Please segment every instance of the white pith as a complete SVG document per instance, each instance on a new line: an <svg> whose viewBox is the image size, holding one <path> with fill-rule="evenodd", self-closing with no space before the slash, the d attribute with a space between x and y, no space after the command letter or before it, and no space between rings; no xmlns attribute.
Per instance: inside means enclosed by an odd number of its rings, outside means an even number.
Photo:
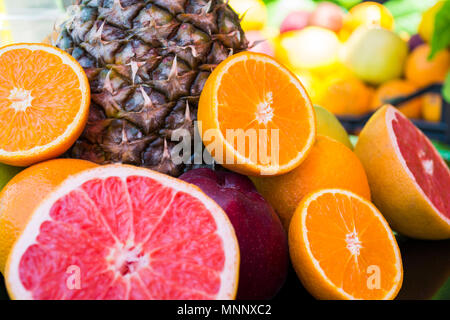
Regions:
<svg viewBox="0 0 450 320"><path fill-rule="evenodd" d="M357 256L360 254L360 250L362 247L362 243L359 239L358 235L356 231L354 231L352 232L347 234L346 237L347 248L352 255Z"/></svg>
<svg viewBox="0 0 450 320"><path fill-rule="evenodd" d="M300 151L296 157L286 164L281 166L272 164L266 165L257 165L250 159L239 153L226 139L223 134L218 118L218 110L219 102L217 98L217 94L214 94L213 97L213 111L215 114L216 128L218 128L219 134L227 150L234 150L237 159L237 163L247 165L257 166L261 175L272 175L277 174L285 169L290 167L304 157L304 153L311 148L315 140L315 134L311 134L310 134L304 148ZM290 79L292 84L294 84L304 97L308 95L296 76L292 74L280 64L274 60L261 55L254 54L251 59L276 66L279 70L284 72ZM221 68L214 82L213 91L214 93L218 92L223 77L234 64L250 59L246 55L242 54L239 56L235 57L227 62L222 63L228 63ZM308 115L309 119L314 119L314 112L312 106L309 109L310 114ZM315 122L311 121L311 125L314 130L311 130L315 133ZM273 114L273 109L271 106L272 112Z"/></svg>
<svg viewBox="0 0 450 320"><path fill-rule="evenodd" d="M429 204L440 219L444 220L448 224L450 225L450 219L448 218L437 209L434 204L425 193L422 188L418 183L414 175L411 171L402 155L398 144L396 135L394 132L393 126L392 124L395 119L395 116L404 117L401 113L394 108L390 108L386 112L386 119L387 127L391 142L393 147L402 166L407 174L417 187L416 189ZM425 154L423 150L419 150L419 157L421 158L421 162L424 169L427 174L432 175L434 170L434 161L429 159L425 159ZM441 162L443 166L449 170L443 159L438 155L437 159ZM419 134L423 136L423 133L417 129ZM432 143L426 138L425 141L428 143ZM432 145L432 150L435 150L433 146ZM431 164L429 161L431 160Z"/></svg>
<svg viewBox="0 0 450 320"><path fill-rule="evenodd" d="M308 213L308 209L311 203L325 194L338 194L345 195L349 197L355 198L367 204L372 208L373 205L361 197L349 191L338 189L324 189L313 194L306 200L303 206L303 211L301 212L302 236L308 255L316 269L321 275L329 287L332 287L345 297L348 299L357 299L332 282L321 267L319 262L313 254L310 245L308 238L308 231L306 227L306 220ZM396 292L398 283L402 280L402 265L400 253L398 247L394 247L396 262L396 267L397 273L394 280L395 285L393 287L390 291L386 293L384 299L391 299ZM387 231L388 236L391 241L392 242L396 243L395 237L385 219L377 210L372 210ZM352 234L353 239L355 239Z"/></svg>
<svg viewBox="0 0 450 320"><path fill-rule="evenodd" d="M156 180L164 186L171 188L176 192L182 192L199 199L210 212L216 222L217 228L216 234L218 234L224 243L225 264L221 276L221 287L215 298L220 300L225 299L232 299L236 293L239 267L239 248L234 229L225 212L211 199L195 186L174 178L147 169L120 165L109 165L84 171L67 179L36 208L25 228L13 247L7 263L6 274L6 282L9 293L15 299L32 300L32 293L25 289L19 277L19 264L21 258L29 246L35 244L41 224L48 220L52 220L49 213L52 206L58 199L83 185L87 181L95 178L102 179L110 177L118 177L124 180L130 176L139 176L148 177ZM118 255L122 262L126 259L134 258L139 249L134 251L127 248L111 248L110 254L105 259L112 259L113 255ZM137 263L145 263L145 255ZM117 267L113 263L110 268Z"/></svg>
<svg viewBox="0 0 450 320"><path fill-rule="evenodd" d="M85 94L86 92L90 92L90 88L86 86L87 82L85 72L75 59L68 54L54 47L38 44L14 44L16 45L7 46L0 49L0 57L5 53L12 50L25 49L32 51L40 50L56 55L61 59L63 64L69 65L75 72L78 78L80 85L80 90L82 94L82 98L80 106L84 106L88 104L88 100L89 94ZM17 151L7 151L0 148L0 156L17 157L32 155L43 152L61 144L61 142L67 140L77 128L81 119L87 111L83 108L80 107L78 112L70 125L66 129L62 135L48 144L34 147L30 149ZM22 109L25 107L25 103L21 104L16 104L16 110ZM19 92L23 88L16 88ZM25 102L31 103L32 99Z"/></svg>
<svg viewBox="0 0 450 320"><path fill-rule="evenodd" d="M257 106L257 111L255 116L259 124L265 124L265 125L273 119L274 114L274 110L272 106L273 102L273 94L272 92L268 92L263 102L260 102Z"/></svg>
<svg viewBox="0 0 450 320"><path fill-rule="evenodd" d="M20 88L14 87L10 92L10 94L8 98L11 102L10 106L8 106L16 111L16 112L25 111L32 105L33 97L30 90L26 90L22 88Z"/></svg>

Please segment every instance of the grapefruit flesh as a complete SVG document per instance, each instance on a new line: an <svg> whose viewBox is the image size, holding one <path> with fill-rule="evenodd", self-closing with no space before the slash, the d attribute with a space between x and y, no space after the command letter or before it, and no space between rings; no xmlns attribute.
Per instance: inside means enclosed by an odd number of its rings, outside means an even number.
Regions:
<svg viewBox="0 0 450 320"><path fill-rule="evenodd" d="M7 264L6 280L10 296L16 299L182 299L233 299L236 293L239 263L239 250L233 227L220 207L193 185L144 169L115 165L85 171L68 179L35 210L24 232L13 248Z"/></svg>
<svg viewBox="0 0 450 320"><path fill-rule="evenodd" d="M395 141L408 169L423 192L428 198L440 213L448 219L450 219L450 173L449 169L432 144L425 136L422 132L417 129L408 119L396 112L392 114L392 129L395 136L394 141Z"/></svg>
<svg viewBox="0 0 450 320"><path fill-rule="evenodd" d="M398 110L390 105L386 105L377 111L367 123L360 135L355 148L355 153L360 159L366 171L372 195L373 202L386 218L394 230L408 237L427 240L437 240L450 239L450 171L446 164L427 137L405 116Z"/></svg>

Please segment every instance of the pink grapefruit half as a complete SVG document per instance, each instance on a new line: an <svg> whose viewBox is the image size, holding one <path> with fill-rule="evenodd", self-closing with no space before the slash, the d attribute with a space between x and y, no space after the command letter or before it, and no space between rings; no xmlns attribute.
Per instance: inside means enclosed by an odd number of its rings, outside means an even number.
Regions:
<svg viewBox="0 0 450 320"><path fill-rule="evenodd" d="M239 268L239 249L233 227L222 209L195 186L174 178L146 169L122 165L110 165L84 171L67 179L36 208L23 232L13 247L6 266L6 283L11 299L131 299L232 299L236 296Z"/></svg>
<svg viewBox="0 0 450 320"><path fill-rule="evenodd" d="M373 198L375 204L387 219L393 229L409 237L434 240L450 238L450 170L430 141L418 128L395 108L391 106L385 106L374 114L361 132L355 151L366 170Z"/></svg>

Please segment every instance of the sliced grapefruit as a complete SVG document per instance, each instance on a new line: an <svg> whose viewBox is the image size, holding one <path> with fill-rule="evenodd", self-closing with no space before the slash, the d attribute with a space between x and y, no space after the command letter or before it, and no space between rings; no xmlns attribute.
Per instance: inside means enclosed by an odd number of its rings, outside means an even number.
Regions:
<svg viewBox="0 0 450 320"><path fill-rule="evenodd" d="M450 239L450 170L442 158L427 137L418 129L400 112L392 106L385 106L375 113L366 125L360 135L355 151L366 170L374 202L395 230L407 236L420 239Z"/></svg>
<svg viewBox="0 0 450 320"><path fill-rule="evenodd" d="M36 164L23 170L12 179L8 183L0 192L0 272L3 273L8 255L13 244L24 228L32 212L47 195L69 176L90 168L98 166L96 164L88 161L76 159L54 159Z"/></svg>
<svg viewBox="0 0 450 320"><path fill-rule="evenodd" d="M239 249L234 230L226 215L218 205L193 185L146 169L120 165L111 165L87 170L68 178L35 209L22 234L13 247L6 266L6 284L11 298L18 299L228 299L233 299L236 293L239 269Z"/></svg>

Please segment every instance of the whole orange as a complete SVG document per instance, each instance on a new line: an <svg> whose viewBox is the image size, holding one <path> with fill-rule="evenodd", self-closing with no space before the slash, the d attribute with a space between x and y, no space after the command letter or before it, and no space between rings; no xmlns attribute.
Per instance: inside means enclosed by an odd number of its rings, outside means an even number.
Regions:
<svg viewBox="0 0 450 320"><path fill-rule="evenodd" d="M342 188L353 192L369 200L371 196L367 177L361 162L353 152L343 144L332 139L318 135L316 142L305 161L299 167L288 173L280 176L266 177L251 177L257 189L274 208L279 215L286 229L288 228L291 219L298 205L305 195L320 189L331 188Z"/></svg>
<svg viewBox="0 0 450 320"><path fill-rule="evenodd" d="M324 88L318 100L318 104L322 106L331 112L337 115L361 115L367 113L370 109L370 105L373 94L373 89L367 86L360 80L352 76L339 77L330 77L325 83Z"/></svg>
<svg viewBox="0 0 450 320"><path fill-rule="evenodd" d="M417 85L407 80L396 79L387 82L381 85L375 92L371 105L371 109L375 110L387 103L386 100L394 98L408 95L414 92L418 89ZM423 98L419 97L399 105L399 110L409 118L419 118L421 113L422 99Z"/></svg>
<svg viewBox="0 0 450 320"><path fill-rule="evenodd" d="M450 55L449 50L445 49L437 53L432 60L428 60L430 53L430 46L427 44L422 44L413 51L406 60L405 74L406 78L420 86L426 86L435 83L443 82L450 67Z"/></svg>
<svg viewBox="0 0 450 320"><path fill-rule="evenodd" d="M52 190L67 177L83 170L97 166L96 164L84 160L68 159L57 159L40 163L30 167L17 174L2 190L0 194L0 272L4 272L5 263L12 245L20 234L33 210L46 196Z"/></svg>

